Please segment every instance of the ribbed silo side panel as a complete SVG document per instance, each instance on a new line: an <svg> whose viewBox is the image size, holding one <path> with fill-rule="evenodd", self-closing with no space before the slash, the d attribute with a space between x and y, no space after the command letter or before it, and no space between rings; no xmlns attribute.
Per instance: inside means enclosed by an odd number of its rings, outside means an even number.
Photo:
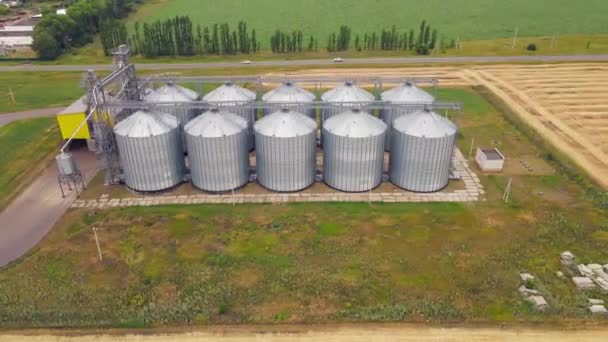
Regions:
<svg viewBox="0 0 608 342"><path fill-rule="evenodd" d="M389 173L391 182L396 185L407 190L418 192L431 192L440 190L447 186L449 179L449 172L451 164L455 141L455 135L448 135L444 137L436 138L427 138L411 136L397 130L393 128L392 146L389 165Z"/></svg>
<svg viewBox="0 0 608 342"><path fill-rule="evenodd" d="M240 133L223 137L213 138L199 137L186 134L189 152L191 179L194 186L203 190L215 192L227 191L238 188L244 185L248 182L249 174L249 164L248 141L249 137L246 130Z"/></svg>
<svg viewBox="0 0 608 342"><path fill-rule="evenodd" d="M247 120L248 124L248 149L250 150L254 148L255 140L253 127L256 120L257 108L253 107L245 106L226 106L224 109L237 115Z"/></svg>
<svg viewBox="0 0 608 342"><path fill-rule="evenodd" d="M381 183L384 153L384 145L385 133L380 135L361 138L352 138L336 135L326 130L323 130L323 137L324 141L323 152L323 169L324 181L331 187L342 191L353 192L367 191L376 187Z"/></svg>
<svg viewBox="0 0 608 342"><path fill-rule="evenodd" d="M311 185L314 181L316 168L316 141L314 132L296 137L282 138L267 136L256 132L256 155L257 177L259 183L266 188L276 191L283 192L296 191L304 189Z"/></svg>
<svg viewBox="0 0 608 342"><path fill-rule="evenodd" d="M124 174L126 186L138 191L158 191L170 188L182 182L184 173L184 161L181 144L180 130L174 129L166 133L155 136L145 137L124 137L116 134L116 139L118 147L120 159Z"/></svg>
<svg viewBox="0 0 608 342"><path fill-rule="evenodd" d="M383 109L380 112L380 118L387 124L388 128L388 132L392 132L393 121L402 116L416 112L425 108L424 104L419 106L389 106L389 108ZM385 139L386 141L385 148L386 152L391 150L391 134L387 134Z"/></svg>
<svg viewBox="0 0 608 342"><path fill-rule="evenodd" d="M243 118L248 122L249 126L248 130L249 134L248 144L249 150L253 149L254 145L254 138L253 127L256 120L257 114L257 108L253 107L249 104L245 105L241 105L229 104L227 103L223 104L218 102L204 108L203 112L210 110L212 108L218 107L226 111L230 112L239 116Z"/></svg>

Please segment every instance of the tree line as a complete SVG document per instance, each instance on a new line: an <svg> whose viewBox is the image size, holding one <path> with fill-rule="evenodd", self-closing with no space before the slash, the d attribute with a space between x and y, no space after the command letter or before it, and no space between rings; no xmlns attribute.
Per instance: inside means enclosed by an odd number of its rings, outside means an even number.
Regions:
<svg viewBox="0 0 608 342"><path fill-rule="evenodd" d="M250 54L259 52L262 46L255 29L250 29L245 21L239 21L234 31L227 23L215 24L208 26L194 25L189 16L181 16L153 22L135 23L130 31L124 22L118 20L132 10L135 5L144 0L76 0L68 7L67 15L61 16L50 12L43 13L43 17L34 30L32 47L42 59L54 59L72 47L79 47L91 42L95 34L99 33L103 50L106 55L110 55L113 48L123 44L130 44L132 53L148 57L171 56L220 55ZM340 26L338 32L329 34L326 47L327 52L346 51L353 48L358 51L367 50L409 50L424 55L438 48L442 50L455 46L453 39L448 46L443 36L440 40L437 29L434 29L423 20L418 30L398 31L395 26L388 30L354 35L354 42L351 28L345 25ZM290 53L319 51L318 40L312 35L307 35L298 30L287 32L276 30L270 37L270 50L274 53Z"/></svg>
<svg viewBox="0 0 608 342"><path fill-rule="evenodd" d="M354 39L354 46L357 51L368 50L409 50L425 56L437 48L445 49L456 44L452 41L448 47L445 43L445 39L439 40L438 30L433 28L423 20L417 33L412 29L402 32L398 31L394 25L390 30L383 29L380 33L372 32L365 32L362 38L358 33ZM333 33L329 35L327 45L327 51L331 52L338 51L344 51L350 49L351 31L348 26L341 26L338 33Z"/></svg>
<svg viewBox="0 0 608 342"><path fill-rule="evenodd" d="M187 56L213 54L220 55L234 55L238 53L246 54L255 53L261 48L255 29L250 31L245 21L239 21L236 30L231 30L229 24L225 23L202 27L200 24L195 27L188 16L176 16L175 18L140 24L138 21L134 25L134 32L129 35L124 23L117 22L104 26L100 34L103 48L106 55L110 54L112 48L121 44L129 43L133 54L139 54L145 57L174 56Z"/></svg>
<svg viewBox="0 0 608 342"><path fill-rule="evenodd" d="M111 19L116 19L124 17L134 8L136 4L144 0L74 0L68 8L66 15L58 15L49 8L42 14L42 18L35 27L33 34L33 38L32 49L43 59L54 59L58 57L70 48L83 46L91 42L96 34L102 29L103 22L102 18Z"/></svg>
<svg viewBox="0 0 608 342"><path fill-rule="evenodd" d="M282 53L310 51L315 51L318 49L318 45L314 37L311 34L306 41L302 32L302 31L297 30L290 33L277 30L270 38L270 43L271 51L275 53Z"/></svg>

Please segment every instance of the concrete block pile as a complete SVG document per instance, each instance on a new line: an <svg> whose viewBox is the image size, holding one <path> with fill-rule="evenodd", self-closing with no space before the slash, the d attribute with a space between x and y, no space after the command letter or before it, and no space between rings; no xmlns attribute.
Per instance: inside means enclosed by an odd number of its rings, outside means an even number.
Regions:
<svg viewBox="0 0 608 342"><path fill-rule="evenodd" d="M521 280L525 283L519 287L518 292L523 296L524 300L532 304L535 309L539 311L543 311L549 307L549 304L546 300L540 293L537 289L527 287L529 284L533 284L535 278L532 274L528 273L521 273L520 276Z"/></svg>
<svg viewBox="0 0 608 342"><path fill-rule="evenodd" d="M560 261L572 275L572 281L578 290L591 290L598 289L603 292L608 293L608 265L603 265L595 263L585 264L575 264L575 257L571 252L567 251L560 254ZM594 315L606 315L608 312L602 299L588 298L588 310Z"/></svg>

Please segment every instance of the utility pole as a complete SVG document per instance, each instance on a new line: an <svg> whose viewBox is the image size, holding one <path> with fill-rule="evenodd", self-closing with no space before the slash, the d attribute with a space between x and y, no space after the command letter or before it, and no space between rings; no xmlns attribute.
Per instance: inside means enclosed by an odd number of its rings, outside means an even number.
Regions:
<svg viewBox="0 0 608 342"><path fill-rule="evenodd" d="M510 177L504 192L503 195L502 199L506 204L509 200L511 190L512 182L512 177Z"/></svg>
<svg viewBox="0 0 608 342"><path fill-rule="evenodd" d="M102 252L101 251L100 244L98 239L97 232L98 228L97 227L93 227L92 229L93 231L96 244L98 253L99 261L102 262L103 260Z"/></svg>
<svg viewBox="0 0 608 342"><path fill-rule="evenodd" d="M512 45L512 49L516 48L515 47L518 33L518 27L515 28L515 29Z"/></svg>
<svg viewBox="0 0 608 342"><path fill-rule="evenodd" d="M236 202L234 189L232 189L232 203L233 207L235 206Z"/></svg>

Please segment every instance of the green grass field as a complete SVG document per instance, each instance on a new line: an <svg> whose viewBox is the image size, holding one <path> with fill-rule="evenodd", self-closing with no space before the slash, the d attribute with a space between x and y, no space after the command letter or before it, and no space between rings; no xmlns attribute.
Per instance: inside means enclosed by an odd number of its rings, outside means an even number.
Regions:
<svg viewBox="0 0 608 342"><path fill-rule="evenodd" d="M13 122L0 128L0 211L4 208L23 186L27 185L49 161L49 157L56 149L60 140L58 129L54 118L39 118Z"/></svg>
<svg viewBox="0 0 608 342"><path fill-rule="evenodd" d="M536 170L531 173L512 162L503 173L480 176L487 192L486 201L467 204L413 204L321 203L278 205L184 205L102 210L70 210L36 250L21 261L0 272L0 323L3 327L78 326L140 327L194 324L361 321L555 322L565 320L592 320L584 308L586 296L576 292L569 279L559 279L553 274L560 268L559 253L566 249L573 250L579 262L603 262L608 244L608 218L603 210L596 208L578 185L553 170L553 163L539 157L545 154L483 98L468 89L439 89L438 96L443 99L463 100L465 111L453 118L460 123L459 147L466 152L471 136L482 146L498 146L512 160L526 159ZM518 272L527 271L537 275L536 287L542 291L552 307L545 313L536 313L520 298L516 289L520 284ZM99 264L90 226L98 226L104 262ZM513 177L512 201L507 205L499 201L508 177ZM587 295L607 299L607 295L593 292Z"/></svg>
<svg viewBox="0 0 608 342"><path fill-rule="evenodd" d="M355 2L347 0L313 0L291 1L261 0L225 0L220 3L212 0L151 0L130 17L130 21L140 20L151 21L177 15L189 15L195 23L205 25L227 22L234 28L239 20L245 20L250 28L255 28L265 47L269 46L269 36L275 29L290 30L302 30L305 35L312 34L319 40L319 46L324 47L329 32L336 32L341 24L346 24L352 28L353 34L376 31L396 25L398 29L415 29L424 18L449 38L459 37L463 40L493 39L513 36L514 28L519 27L519 36L541 36L575 34L608 33L605 16L608 11L608 2L601 0L588 0L581 2L566 0L512 0L508 1L494 0L452 0L448 2L441 0L359 0Z"/></svg>
<svg viewBox="0 0 608 342"><path fill-rule="evenodd" d="M6 113L33 109L68 105L81 96L83 91L79 86L79 82L82 77L82 73L76 72L0 72L0 113ZM14 103L9 95L9 91L13 93Z"/></svg>

